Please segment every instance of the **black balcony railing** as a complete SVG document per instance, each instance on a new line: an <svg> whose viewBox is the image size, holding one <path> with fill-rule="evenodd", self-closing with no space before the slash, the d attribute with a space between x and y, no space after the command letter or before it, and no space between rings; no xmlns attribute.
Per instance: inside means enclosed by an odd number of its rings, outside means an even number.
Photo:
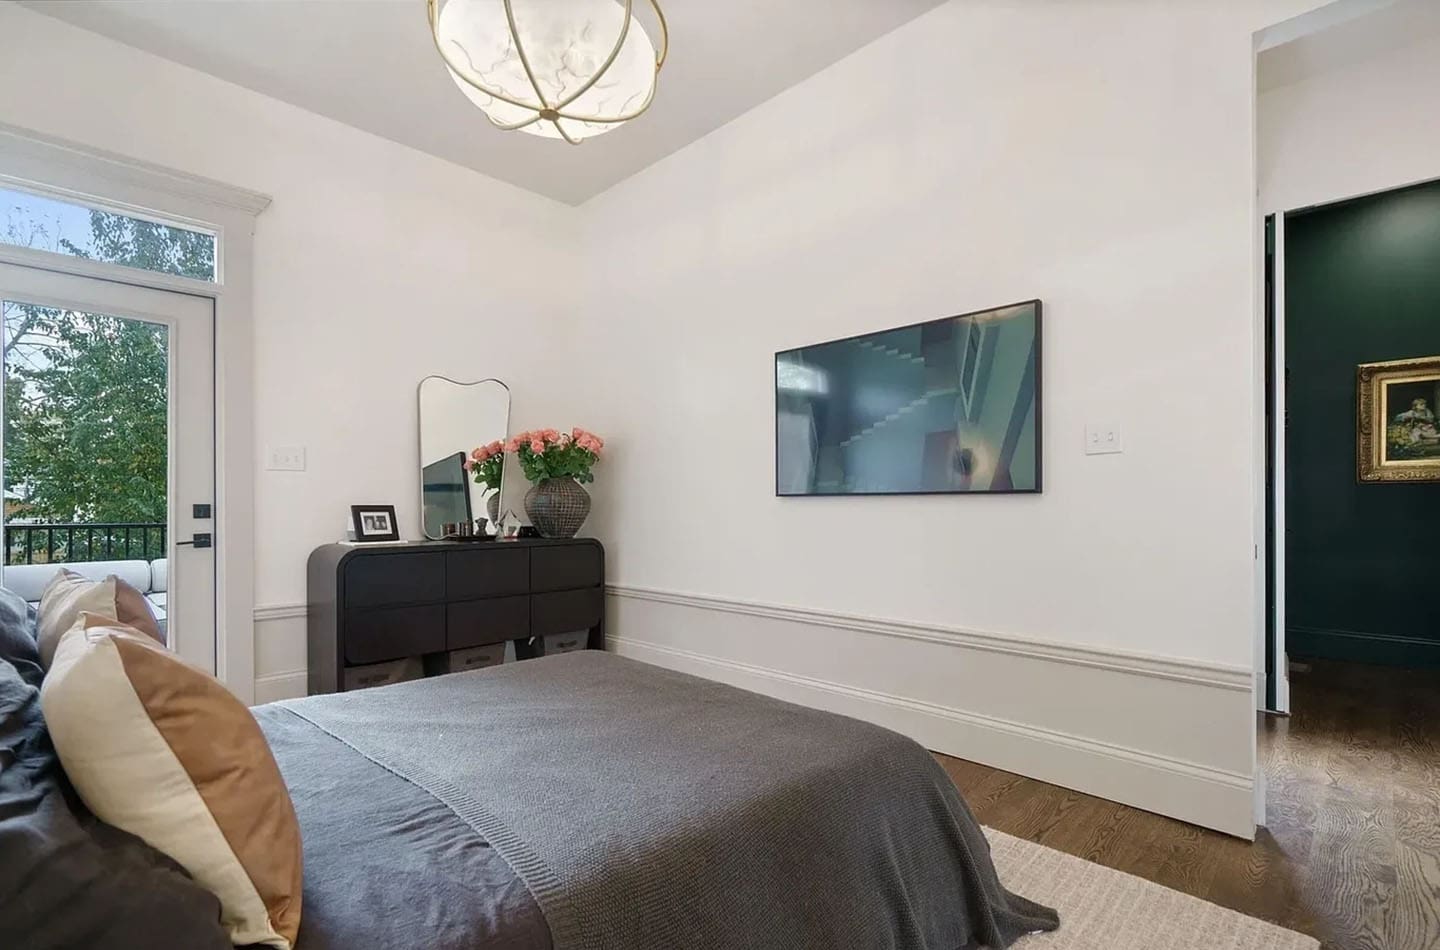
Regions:
<svg viewBox="0 0 1440 950"><path fill-rule="evenodd" d="M166 525L161 523L23 523L4 525L4 563L8 565L82 562L133 559L155 560L166 556Z"/></svg>

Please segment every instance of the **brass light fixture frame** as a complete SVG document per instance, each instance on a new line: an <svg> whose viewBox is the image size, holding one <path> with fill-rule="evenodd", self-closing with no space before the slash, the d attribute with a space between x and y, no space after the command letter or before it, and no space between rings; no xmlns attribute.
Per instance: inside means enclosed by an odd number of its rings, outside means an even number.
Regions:
<svg viewBox="0 0 1440 950"><path fill-rule="evenodd" d="M660 44L656 54L655 67L656 79L644 101L630 113L614 117L585 116L566 112L566 108L591 89L610 68L625 44L632 18L633 0L623 0L624 22L616 44L600 68L576 90L557 102L549 102L540 87L518 34L511 0L502 0L511 39L540 106L518 100L483 85L471 77L466 67L458 66L447 52L438 35L438 17L442 0L426 0L427 14L432 38L442 59L454 75L479 92L494 99L536 113L533 117L517 123L506 124L496 121L487 114L493 125L504 131L520 130L541 121L549 121L565 141L572 145L579 145L583 140L570 137L558 120L604 124L620 124L638 117L649 109L658 86L658 75L667 57L669 41L668 25L658 0L648 0L660 26Z"/></svg>

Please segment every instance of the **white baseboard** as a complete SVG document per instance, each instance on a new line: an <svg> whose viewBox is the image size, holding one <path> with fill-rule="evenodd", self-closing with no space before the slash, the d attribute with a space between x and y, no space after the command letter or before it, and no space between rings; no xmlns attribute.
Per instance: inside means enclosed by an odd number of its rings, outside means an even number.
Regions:
<svg viewBox="0 0 1440 950"><path fill-rule="evenodd" d="M256 677L254 687L254 705L260 705L281 700L305 696L307 692L307 672L303 670L278 673L264 674Z"/></svg>
<svg viewBox="0 0 1440 950"><path fill-rule="evenodd" d="M306 627L307 607L303 604L258 607L254 612L255 660L254 704L258 705L283 699L305 696L307 691L306 656Z"/></svg>
<svg viewBox="0 0 1440 950"><path fill-rule="evenodd" d="M1253 717L1250 670L1066 645L703 596L615 586L610 588L608 641L613 652L894 728L929 748L1247 838L1254 835Z"/></svg>

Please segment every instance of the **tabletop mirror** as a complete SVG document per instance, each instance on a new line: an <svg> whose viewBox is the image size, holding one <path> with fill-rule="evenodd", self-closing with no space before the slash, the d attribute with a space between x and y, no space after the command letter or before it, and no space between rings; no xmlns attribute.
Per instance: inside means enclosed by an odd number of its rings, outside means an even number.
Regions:
<svg viewBox="0 0 1440 950"><path fill-rule="evenodd" d="M500 477L495 474L493 485L474 478L467 463L475 450L508 439L510 392L505 384L493 378L465 384L442 376L430 376L421 381L418 389L422 527L426 539L444 538L446 525L472 523L483 516L493 524L499 519ZM502 461L494 467L497 471L504 466Z"/></svg>

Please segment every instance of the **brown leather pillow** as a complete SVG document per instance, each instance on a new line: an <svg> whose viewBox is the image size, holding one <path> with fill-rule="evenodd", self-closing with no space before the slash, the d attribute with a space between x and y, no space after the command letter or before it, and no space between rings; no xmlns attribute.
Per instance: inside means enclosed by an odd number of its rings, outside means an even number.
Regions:
<svg viewBox="0 0 1440 950"><path fill-rule="evenodd" d="M114 580L114 598L116 617L120 624L130 627L149 636L162 646L167 646L166 637L160 630L148 601L144 594L117 575L111 574L107 580Z"/></svg>
<svg viewBox="0 0 1440 950"><path fill-rule="evenodd" d="M290 950L297 937L302 903L302 852L299 826L286 787L265 738L250 711L214 677L187 664L149 638L106 617L84 613L61 639L41 688L41 706L62 765L86 805L101 820L136 835L183 866L199 884L221 899L221 922L236 945L260 944Z"/></svg>

